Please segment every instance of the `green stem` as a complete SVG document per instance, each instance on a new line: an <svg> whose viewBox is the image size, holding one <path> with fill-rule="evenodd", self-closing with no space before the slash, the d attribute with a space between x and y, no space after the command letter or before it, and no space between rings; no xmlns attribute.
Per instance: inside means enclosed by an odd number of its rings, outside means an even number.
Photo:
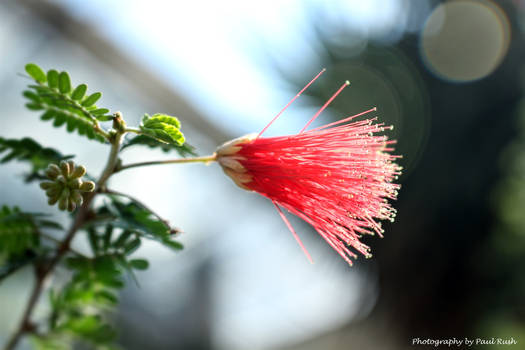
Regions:
<svg viewBox="0 0 525 350"><path fill-rule="evenodd" d="M36 305L44 288L46 280L63 257L70 249L70 245L79 228L84 224L92 202L98 191L94 191L86 197L83 204L77 211L74 221L70 227L64 239L58 247L55 255L46 266L36 266L36 280L21 321L16 331L10 338L5 346L4 350L13 350L25 333L33 332L35 328L30 319ZM110 139L111 145L111 149L106 166L97 182L97 188L104 188L107 181L114 171L118 160L118 154L122 138L124 132L118 132Z"/></svg>
<svg viewBox="0 0 525 350"><path fill-rule="evenodd" d="M214 154L207 156L188 158L182 158L167 160L163 160L153 161L134 163L122 166L117 169L116 172L122 171L126 169L137 167L153 165L170 164L193 163L201 162L202 163L208 163L217 160L217 156L214 152Z"/></svg>
<svg viewBox="0 0 525 350"><path fill-rule="evenodd" d="M125 128L124 131L125 132L133 133L138 134L142 134L142 131L140 129L132 128Z"/></svg>

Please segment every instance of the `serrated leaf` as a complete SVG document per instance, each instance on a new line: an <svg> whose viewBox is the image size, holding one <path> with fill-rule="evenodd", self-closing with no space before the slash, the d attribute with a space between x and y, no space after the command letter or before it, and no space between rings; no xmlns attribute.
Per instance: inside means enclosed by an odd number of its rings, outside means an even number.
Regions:
<svg viewBox="0 0 525 350"><path fill-rule="evenodd" d="M103 95L99 92L95 92L87 97L81 104L82 106L87 107L93 106L101 97Z"/></svg>
<svg viewBox="0 0 525 350"><path fill-rule="evenodd" d="M184 144L185 140L184 136L180 130L180 121L175 117L162 114L156 114L150 117L147 113L143 118L140 128L144 135L151 137L161 142L180 146Z"/></svg>
<svg viewBox="0 0 525 350"><path fill-rule="evenodd" d="M59 78L59 74L57 70L52 69L47 72L47 78L48 86L51 88L57 88L58 86Z"/></svg>
<svg viewBox="0 0 525 350"><path fill-rule="evenodd" d="M140 270L145 270L149 267L149 263L147 260L143 259L133 259L129 261L130 266L135 269Z"/></svg>
<svg viewBox="0 0 525 350"><path fill-rule="evenodd" d="M77 86L73 92L72 91L71 98L74 100L81 100L84 96L87 90L87 85L85 84L81 84Z"/></svg>
<svg viewBox="0 0 525 350"><path fill-rule="evenodd" d="M180 156L185 157L189 155L196 156L195 148L186 142L182 145L170 144L158 141L156 139L146 136L142 135L138 135L126 141L122 147L122 149L137 145L142 146L146 146L150 148L157 148L161 150L166 153L173 151L177 152Z"/></svg>
<svg viewBox="0 0 525 350"><path fill-rule="evenodd" d="M32 63L28 63L30 64L26 64L25 69L28 74L36 81L41 83L45 83L47 80L46 75L42 69L37 65Z"/></svg>
<svg viewBox="0 0 525 350"><path fill-rule="evenodd" d="M61 72L59 75L59 80L58 84L59 90L62 94L65 94L71 91L71 83L70 78L67 72Z"/></svg>

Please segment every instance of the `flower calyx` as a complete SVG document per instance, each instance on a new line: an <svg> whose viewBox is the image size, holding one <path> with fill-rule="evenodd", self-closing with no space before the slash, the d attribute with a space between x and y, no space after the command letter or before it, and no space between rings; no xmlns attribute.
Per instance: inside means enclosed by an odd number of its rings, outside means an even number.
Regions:
<svg viewBox="0 0 525 350"><path fill-rule="evenodd" d="M242 164L242 161L246 159L242 156L238 155L238 152L242 149L242 145L250 142L257 138L257 133L252 133L229 141L218 147L216 151L216 160L220 165L225 174L229 176L234 182L239 187L246 190L251 191L245 184L252 181L253 177Z"/></svg>
<svg viewBox="0 0 525 350"><path fill-rule="evenodd" d="M75 210L78 206L82 205L84 199L83 196L84 193L93 192L96 184L92 181L85 181L81 178L87 173L85 167L81 165L77 165L71 161L61 161L59 165L51 163L46 170L45 174L49 181L44 181L40 183L40 187L46 191L49 205L53 205L57 203L60 210L67 210L71 212Z"/></svg>

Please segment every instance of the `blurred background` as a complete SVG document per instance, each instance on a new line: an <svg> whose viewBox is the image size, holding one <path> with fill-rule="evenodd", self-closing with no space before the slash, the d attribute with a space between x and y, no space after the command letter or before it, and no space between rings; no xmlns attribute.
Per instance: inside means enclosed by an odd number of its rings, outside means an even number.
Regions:
<svg viewBox="0 0 525 350"><path fill-rule="evenodd" d="M352 83L315 123L322 124L377 106L379 119L396 127L388 136L398 140L395 152L404 156L396 222L385 224L386 238L368 237L374 259L359 258L352 269L309 227L296 218L290 218L316 263L311 266L268 200L235 187L216 165L195 164L140 168L114 176L110 187L132 193L184 231L180 239L186 249L177 255L151 242L135 254L152 259L150 269L139 274L139 287L129 282L114 320L120 330L119 343L126 349L412 349L412 338L515 337L518 349L525 346L525 74L525 1L332 0L248 2L244 1L7 0L0 2L0 103L4 110L0 137L17 138L29 135L46 146L77 154L76 160L96 174L103 168L107 148L40 122L37 115L26 110L21 92L28 81L18 75L27 62L71 72L73 83L88 82L91 91L104 92L100 105L122 112L129 125L138 124L143 113L163 112L180 117L187 140L203 155L212 153L216 146L229 139L262 129L299 89L324 67L328 70L268 131L267 135L295 134L325 100L347 79ZM0 167L0 203L19 205L22 209L56 214L37 185L25 186L19 176L26 166L14 163ZM0 284L0 344L17 325L28 296L31 271L27 269ZM132 150L123 155L125 161L161 159L166 155L146 150ZM81 235L73 242L80 251L87 246Z"/></svg>

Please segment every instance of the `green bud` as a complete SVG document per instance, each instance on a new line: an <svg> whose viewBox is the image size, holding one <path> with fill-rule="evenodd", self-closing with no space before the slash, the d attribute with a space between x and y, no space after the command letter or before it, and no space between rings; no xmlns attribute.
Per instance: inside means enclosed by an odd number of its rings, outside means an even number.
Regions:
<svg viewBox="0 0 525 350"><path fill-rule="evenodd" d="M66 178L62 175L59 175L56 180L56 182L62 186L66 186L67 184Z"/></svg>
<svg viewBox="0 0 525 350"><path fill-rule="evenodd" d="M46 181L40 183L40 188L44 190L47 190L52 188L56 188L57 186L58 185L54 182Z"/></svg>
<svg viewBox="0 0 525 350"><path fill-rule="evenodd" d="M76 208L76 204L73 202L71 198L69 198L68 203L67 209L69 212L73 212Z"/></svg>
<svg viewBox="0 0 525 350"><path fill-rule="evenodd" d="M76 166L75 165L74 161L70 160L68 160L69 174L71 175L75 169Z"/></svg>
<svg viewBox="0 0 525 350"><path fill-rule="evenodd" d="M61 161L60 163L60 167L62 175L67 179L69 177L70 171L71 170L68 162L64 161Z"/></svg>
<svg viewBox="0 0 525 350"><path fill-rule="evenodd" d="M71 192L70 199L73 200L77 205L81 206L83 202L83 198L82 195L79 190L74 190Z"/></svg>
<svg viewBox="0 0 525 350"><path fill-rule="evenodd" d="M78 165L74 170L71 175L71 178L80 178L86 174L86 169L84 166Z"/></svg>
<svg viewBox="0 0 525 350"><path fill-rule="evenodd" d="M90 181L85 181L87 182L83 182L80 187L80 190L84 192L91 192L95 189L95 185L94 182Z"/></svg>
<svg viewBox="0 0 525 350"><path fill-rule="evenodd" d="M82 183L83 182L79 179L81 178L74 178L68 182L68 187L72 189L79 189Z"/></svg>
<svg viewBox="0 0 525 350"><path fill-rule="evenodd" d="M59 188L55 187L53 188L51 188L46 191L46 195L49 197L58 197L61 191Z"/></svg>
<svg viewBox="0 0 525 350"><path fill-rule="evenodd" d="M55 180L58 176L60 173L60 168L55 164L49 164L48 168L46 169L45 174L49 180Z"/></svg>
<svg viewBox="0 0 525 350"><path fill-rule="evenodd" d="M63 211L67 209L68 203L68 198L69 197L61 195L58 201L58 208Z"/></svg>

